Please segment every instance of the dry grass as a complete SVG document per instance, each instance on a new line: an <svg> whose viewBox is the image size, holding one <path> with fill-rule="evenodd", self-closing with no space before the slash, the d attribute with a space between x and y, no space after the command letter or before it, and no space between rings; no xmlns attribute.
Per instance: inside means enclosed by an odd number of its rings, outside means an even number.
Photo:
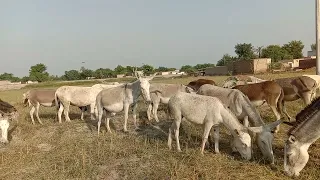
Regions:
<svg viewBox="0 0 320 180"><path fill-rule="evenodd" d="M172 152L167 147L167 134L171 121L165 121L163 110L159 110L160 123L146 124L146 106L142 101L139 105L139 117L140 131L133 131L132 115L129 119L129 133L122 132L123 114L118 114L113 120L113 134L105 133L105 127L99 138L97 135L96 123L89 120L85 122L80 120L80 111L76 108L72 108L71 115L72 122L59 124L55 120L55 108L40 108L40 115L45 125L32 125L29 115L29 108L24 107L20 104L22 95L27 89L0 92L0 98L15 105L20 112L19 122L11 122L9 141L9 145L0 145L0 179L290 179L283 174L283 145L286 137L287 125L282 125L279 133L275 135L274 144L274 150L276 157L275 166L271 167L262 159L259 151L255 145L253 160L246 162L241 159L239 155L232 155L229 143L229 135L225 130L221 132L220 154L215 154L212 147L206 149L205 155L201 156L199 152L202 134L202 129L183 122L180 136L183 153L177 153L174 145ZM300 179L319 179L320 175L320 145L319 140L309 148L310 158L308 163L302 172ZM293 116L303 108L302 101L287 103L289 113ZM154 82L181 83L185 84L196 78L180 78L176 79L157 80ZM259 108L266 122L274 121L274 117L267 107ZM259 75L257 77L273 79L277 77L296 76L304 72L299 73L279 74ZM219 76L217 77L207 77L219 83L227 76ZM85 119L90 119L88 114Z"/></svg>

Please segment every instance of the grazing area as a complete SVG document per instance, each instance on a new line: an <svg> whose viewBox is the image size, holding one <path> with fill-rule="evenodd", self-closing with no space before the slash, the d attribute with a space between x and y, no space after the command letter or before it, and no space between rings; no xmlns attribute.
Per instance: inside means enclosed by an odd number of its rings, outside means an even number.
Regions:
<svg viewBox="0 0 320 180"><path fill-rule="evenodd" d="M148 105L140 95L137 113L138 130L133 125L132 108L129 109L128 132L123 132L124 112L117 113L110 121L111 133L107 133L106 128L102 122L100 135L97 134L97 120L90 120L90 112L85 112L84 120L80 119L81 110L77 107L71 106L69 114L71 122L67 122L63 116L61 124L56 120L56 107L40 107L39 114L43 125L38 123L32 124L29 112L32 107L24 107L22 94L33 88L58 88L63 84L51 82L46 84L35 84L19 89L0 91L0 98L16 107L19 113L18 119L10 122L8 144L0 144L0 179L143 179L292 179L284 174L284 143L288 139L287 132L291 127L281 123L279 132L274 134L273 148L274 158L274 164L270 165L266 159L262 159L262 153L253 141L253 148L252 159L248 161L243 160L239 153L233 155L230 143L231 135L227 129L221 125L220 133L219 154L214 154L214 144L212 139L209 145L205 147L204 156L200 152L200 146L202 141L203 129L182 120L180 131L180 144L182 152L177 152L174 142L172 151L167 147L168 132L173 120L167 119L165 106L160 104L158 112L159 123L154 120L148 121L147 113ZM309 151L310 158L307 164L300 174L299 179L320 179L320 140L310 146ZM314 69L305 71L256 75L256 77L267 80L300 76L304 74L314 74ZM179 83L187 85L191 81L198 79L200 77L162 78L155 77L150 83L168 83L175 84ZM286 108L289 114L294 118L305 106L302 99L286 102ZM274 115L267 104L257 108L266 124L276 121ZM212 76L204 78L213 80L219 87L228 76ZM78 82L70 85L85 86L91 86L98 83L97 81L86 81L82 84ZM282 113L282 119L287 121L286 116Z"/></svg>

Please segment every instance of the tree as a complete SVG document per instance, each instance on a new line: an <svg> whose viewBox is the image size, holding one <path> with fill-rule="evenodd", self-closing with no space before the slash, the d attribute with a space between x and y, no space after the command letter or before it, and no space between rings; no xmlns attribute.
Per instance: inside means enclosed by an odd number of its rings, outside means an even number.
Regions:
<svg viewBox="0 0 320 180"><path fill-rule="evenodd" d="M111 69L107 68L103 69L105 68L100 68L98 69L94 72L95 78L99 79L108 78L114 77L114 73L115 74Z"/></svg>
<svg viewBox="0 0 320 180"><path fill-rule="evenodd" d="M256 58L256 56L254 52L254 48L252 44L250 43L241 43L243 44L239 44L235 45L235 52L238 56L239 59L249 60L255 58Z"/></svg>
<svg viewBox="0 0 320 180"><path fill-rule="evenodd" d="M80 80L81 79L81 75L80 75L79 71L75 70L71 70L69 71L65 71L64 79L65 78L67 80Z"/></svg>
<svg viewBox="0 0 320 180"><path fill-rule="evenodd" d="M303 53L302 53L304 46L302 42L302 41L298 40L300 41L293 40L288 43L283 45L282 48L286 50L288 53L289 54L295 59L301 58L303 57Z"/></svg>
<svg viewBox="0 0 320 180"><path fill-rule="evenodd" d="M224 54L222 58L217 62L217 66L224 66L230 63L231 62L235 61L236 59L237 58L230 56L232 55L226 54Z"/></svg>
<svg viewBox="0 0 320 180"><path fill-rule="evenodd" d="M149 75L154 73L154 67L150 65L146 64L145 64L141 67L143 71L143 72L145 75Z"/></svg>
<svg viewBox="0 0 320 180"><path fill-rule="evenodd" d="M214 67L216 65L214 64L209 63L206 63L202 64L198 64L194 66L194 69L198 69L197 70L206 68L210 67Z"/></svg>
<svg viewBox="0 0 320 180"><path fill-rule="evenodd" d="M89 69L83 68L82 70L81 68L81 72L80 75L81 79L87 79L87 77L94 77L94 71Z"/></svg>
<svg viewBox="0 0 320 180"><path fill-rule="evenodd" d="M278 45L270 45L265 48L262 49L261 57L264 58L271 58L272 62L278 62L279 60L288 59L292 59L292 56L283 48Z"/></svg>
<svg viewBox="0 0 320 180"><path fill-rule="evenodd" d="M21 78L21 82L25 82L29 81L29 77L27 76L23 76L25 77Z"/></svg>
<svg viewBox="0 0 320 180"><path fill-rule="evenodd" d="M189 65L185 65L183 66L182 66L180 70L181 72L185 72L189 74L192 73L194 73L196 71L193 66Z"/></svg>
<svg viewBox="0 0 320 180"><path fill-rule="evenodd" d="M115 73L118 74L126 74L127 73L126 68L122 67L124 66L118 65L114 70Z"/></svg>
<svg viewBox="0 0 320 180"><path fill-rule="evenodd" d="M261 58L261 54L262 52L263 46L258 46L255 50L259 58Z"/></svg>
<svg viewBox="0 0 320 180"><path fill-rule="evenodd" d="M40 63L30 67L29 74L29 78L31 81L35 81L42 82L47 81L49 78L49 74L50 73L46 72L47 68L44 64Z"/></svg>
<svg viewBox="0 0 320 180"><path fill-rule="evenodd" d="M161 66L157 68L156 71L161 72L166 72L170 70L166 67L163 67Z"/></svg>
<svg viewBox="0 0 320 180"><path fill-rule="evenodd" d="M314 43L315 44L311 44L311 50L314 51L316 50L316 44Z"/></svg>

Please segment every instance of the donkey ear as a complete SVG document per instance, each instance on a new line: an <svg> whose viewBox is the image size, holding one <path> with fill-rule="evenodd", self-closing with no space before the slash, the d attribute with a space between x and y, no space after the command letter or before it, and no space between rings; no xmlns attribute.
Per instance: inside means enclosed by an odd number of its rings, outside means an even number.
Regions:
<svg viewBox="0 0 320 180"><path fill-rule="evenodd" d="M149 79L149 81L153 79L157 74L157 72L155 72Z"/></svg>
<svg viewBox="0 0 320 180"><path fill-rule="evenodd" d="M284 121L280 119L281 120L278 120L267 125L266 125L269 130L271 131L276 130L274 129Z"/></svg>

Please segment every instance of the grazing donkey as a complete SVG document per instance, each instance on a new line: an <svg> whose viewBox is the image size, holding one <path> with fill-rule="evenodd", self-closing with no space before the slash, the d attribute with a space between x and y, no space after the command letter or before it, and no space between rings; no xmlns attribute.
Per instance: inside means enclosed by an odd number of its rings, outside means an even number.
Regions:
<svg viewBox="0 0 320 180"><path fill-rule="evenodd" d="M233 137L232 143L244 159L251 160L251 138L247 131L249 130L257 133L262 132L262 126L256 127L244 127L227 107L225 107L219 99L215 97L206 96L181 92L179 92L170 98L168 105L170 115L174 118L174 121L169 129L168 143L169 149L171 149L172 139L172 132L174 132L177 145L177 149L180 153L181 151L179 140L179 131L181 120L183 117L187 120L195 124L203 125L204 131L201 149L202 154L212 126L218 126L222 123L228 128ZM218 147L219 140L215 139L215 147Z"/></svg>
<svg viewBox="0 0 320 180"><path fill-rule="evenodd" d="M151 118L151 111L156 121L159 122L159 120L157 114L158 107L160 103L167 104L171 96L172 96L179 91L182 92L184 92L195 93L193 89L189 87L182 84L170 84L156 83L152 83L154 84L150 84L150 91L151 103L149 103L147 113L148 119L150 122Z"/></svg>
<svg viewBox="0 0 320 180"><path fill-rule="evenodd" d="M207 84L216 85L214 86L218 85L212 80L206 79L199 79L189 82L187 86L191 88L195 91L199 91L198 90L202 85Z"/></svg>
<svg viewBox="0 0 320 180"><path fill-rule="evenodd" d="M265 124L256 108L253 106L247 96L240 91L236 89L228 89L216 86L205 84L199 88L197 94L215 97L220 99L223 104L230 109L237 118L245 121L248 121L244 119L248 119L253 126L262 126L262 132L257 134L257 142L256 140L257 145L260 149L264 157L265 157L269 160L271 164L274 164L274 158L272 146L273 136L272 132L276 126L283 121L278 120L277 122L266 125ZM214 128L215 135L213 136L219 140L219 126ZM217 153L218 148L214 149Z"/></svg>
<svg viewBox="0 0 320 180"><path fill-rule="evenodd" d="M149 89L150 85L149 81L155 77L156 73L151 77L141 77L135 70L135 75L137 80L131 83L127 83L123 85L116 87L102 90L96 97L96 103L98 114L98 135L99 135L102 116L105 115L105 119L107 131L111 133L109 122L112 113L117 113L123 111L125 112L124 119L124 131L127 132L127 123L129 107L130 105L133 106L133 114L134 124L137 129L136 118L137 100L142 93L143 98L149 103L151 102L150 93Z"/></svg>
<svg viewBox="0 0 320 180"><path fill-rule="evenodd" d="M10 125L9 120L12 120L18 118L19 114L16 108L7 102L3 101L4 100L0 99L0 123L1 135L0 142L3 143L8 143L8 129Z"/></svg>
<svg viewBox="0 0 320 180"><path fill-rule="evenodd" d="M36 117L39 123L42 124L43 124L39 117L39 111L40 105L44 106L45 107L51 107L55 106L55 89L33 89L23 93L23 102L26 106L27 103L32 107L30 111L30 116L33 124L35 124L34 117L33 118L34 112L36 113Z"/></svg>
<svg viewBox="0 0 320 180"><path fill-rule="evenodd" d="M239 90L248 97L252 104L257 107L260 106L266 102L270 107L274 114L276 118L278 121L281 117L282 109L283 107L281 103L282 103L284 97L284 93L283 90L280 85L273 81L265 81L263 82L250 84L242 85L238 85L232 88L233 89L237 89ZM278 125L276 131L274 132L279 132L279 127Z"/></svg>
<svg viewBox="0 0 320 180"><path fill-rule="evenodd" d="M308 150L311 144L313 144L316 140L320 138L320 96L318 98L312 101L312 103L307 106L301 111L297 114L296 119L296 123L287 133L289 137L285 144L284 151L284 170L288 176L299 176L301 171L305 166L308 162L309 158Z"/></svg>
<svg viewBox="0 0 320 180"><path fill-rule="evenodd" d="M311 78L316 81L317 86L316 89L319 90L320 90L320 75L304 75L302 76L306 76L310 78ZM311 99L312 99L312 100L316 98L316 95L317 91L315 91Z"/></svg>

